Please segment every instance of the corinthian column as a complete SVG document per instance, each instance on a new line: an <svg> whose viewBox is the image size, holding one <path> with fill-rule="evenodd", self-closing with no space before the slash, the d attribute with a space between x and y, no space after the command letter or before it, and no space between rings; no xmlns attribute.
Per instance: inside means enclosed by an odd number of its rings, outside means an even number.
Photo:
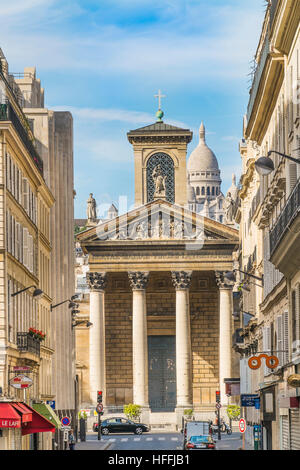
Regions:
<svg viewBox="0 0 300 470"><path fill-rule="evenodd" d="M182 272L172 272L172 278L173 284L176 290L176 379L177 401L177 410L181 408L192 407L192 378L191 338L190 325L189 290L192 272L180 271Z"/></svg>
<svg viewBox="0 0 300 470"><path fill-rule="evenodd" d="M133 293L132 316L133 358L133 403L144 407L148 407L148 355L147 332L146 301L146 287L149 273L145 272L129 272L128 275Z"/></svg>
<svg viewBox="0 0 300 470"><path fill-rule="evenodd" d="M221 403L226 404L226 396L224 378L231 378L231 368L232 346L232 328L231 328L233 308L232 291L232 285L224 276L225 272L216 272L216 278L219 289L219 377L221 397Z"/></svg>
<svg viewBox="0 0 300 470"><path fill-rule="evenodd" d="M104 290L106 285L106 273L89 272L87 275L87 279L90 290L90 321L93 325L89 331L89 358L90 380L90 395L91 403L95 404L97 401L97 391L103 390L104 405L106 397L105 391L105 294Z"/></svg>

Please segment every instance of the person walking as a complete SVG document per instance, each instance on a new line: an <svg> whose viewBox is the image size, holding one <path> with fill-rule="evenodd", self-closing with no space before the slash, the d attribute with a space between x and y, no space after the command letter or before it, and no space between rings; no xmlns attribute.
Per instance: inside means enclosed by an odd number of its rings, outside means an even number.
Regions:
<svg viewBox="0 0 300 470"><path fill-rule="evenodd" d="M73 430L70 430L69 437L69 441L68 439L69 445L69 450L75 450L75 439L74 435Z"/></svg>

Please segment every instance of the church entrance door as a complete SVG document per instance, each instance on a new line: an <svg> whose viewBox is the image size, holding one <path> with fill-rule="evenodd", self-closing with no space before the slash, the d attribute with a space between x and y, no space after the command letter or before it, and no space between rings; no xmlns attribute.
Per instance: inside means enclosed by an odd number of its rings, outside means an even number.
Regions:
<svg viewBox="0 0 300 470"><path fill-rule="evenodd" d="M149 405L152 412L164 411L173 412L176 406L176 343L175 336L148 336L148 356L149 372L148 376L149 390Z"/></svg>

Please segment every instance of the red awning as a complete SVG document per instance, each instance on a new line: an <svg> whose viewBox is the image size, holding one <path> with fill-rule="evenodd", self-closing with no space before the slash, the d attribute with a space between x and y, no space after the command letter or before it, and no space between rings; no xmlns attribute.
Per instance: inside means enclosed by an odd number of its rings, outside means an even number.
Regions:
<svg viewBox="0 0 300 470"><path fill-rule="evenodd" d="M0 403L0 428L20 428L21 426L21 419L20 415L19 415L11 404L7 403Z"/></svg>
<svg viewBox="0 0 300 470"><path fill-rule="evenodd" d="M11 403L12 406L20 413L21 413L22 419L22 424L24 423L31 422L32 420L32 411L27 408L26 408L24 404L20 403Z"/></svg>
<svg viewBox="0 0 300 470"><path fill-rule="evenodd" d="M26 404L22 404L22 407L25 407L31 414L32 412L32 421L30 422L24 423L24 427L22 427L22 435L33 434L31 433L48 432L55 432L55 426L49 421L36 411L28 405Z"/></svg>

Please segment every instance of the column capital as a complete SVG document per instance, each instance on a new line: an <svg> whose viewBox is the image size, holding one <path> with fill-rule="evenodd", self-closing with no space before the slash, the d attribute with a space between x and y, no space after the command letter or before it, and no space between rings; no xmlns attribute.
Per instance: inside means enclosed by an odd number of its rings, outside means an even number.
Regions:
<svg viewBox="0 0 300 470"><path fill-rule="evenodd" d="M173 271L171 272L173 285L176 290L184 290L189 288L190 286L192 271Z"/></svg>
<svg viewBox="0 0 300 470"><path fill-rule="evenodd" d="M128 272L129 281L131 286L132 290L145 290L148 282L149 272Z"/></svg>
<svg viewBox="0 0 300 470"><path fill-rule="evenodd" d="M105 272L87 272L86 276L87 282L91 291L101 291L105 289L107 283L106 274Z"/></svg>
<svg viewBox="0 0 300 470"><path fill-rule="evenodd" d="M215 274L217 285L219 288L220 289L232 289L234 285L235 284L231 281L230 281L225 277L226 271L215 271Z"/></svg>

